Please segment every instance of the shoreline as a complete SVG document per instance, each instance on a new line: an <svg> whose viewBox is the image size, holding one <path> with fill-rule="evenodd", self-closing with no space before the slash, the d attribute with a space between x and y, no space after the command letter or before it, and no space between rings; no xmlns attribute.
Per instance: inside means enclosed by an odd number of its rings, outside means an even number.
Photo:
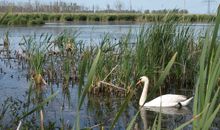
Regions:
<svg viewBox="0 0 220 130"><path fill-rule="evenodd" d="M1 25L15 26L20 25L43 25L47 23L78 23L93 23L98 24L102 23L119 24L129 23L132 24L143 23L148 23L163 22L167 15L165 14L155 14L133 13L82 13L38 13L34 12L36 13L9 13L3 21ZM216 15L196 14L171 14L171 18L182 23L212 23L215 19ZM0 13L0 17L1 17L5 14L1 13Z"/></svg>

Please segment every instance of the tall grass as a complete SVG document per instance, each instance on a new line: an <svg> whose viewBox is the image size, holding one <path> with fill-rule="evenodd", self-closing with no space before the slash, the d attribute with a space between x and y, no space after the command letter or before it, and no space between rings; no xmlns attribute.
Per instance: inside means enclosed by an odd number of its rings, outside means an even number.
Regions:
<svg viewBox="0 0 220 130"><path fill-rule="evenodd" d="M97 54L93 62L90 70L89 71L87 82L84 88L79 88L78 93L78 97L77 112L76 122L75 125L76 123L75 127L72 128L75 129L79 130L80 128L80 110L84 101L85 98L88 92L91 91L91 88L94 76L95 76L97 69L96 71L97 67L97 64L99 60L101 54L101 50L99 49ZM80 79L83 80L85 79ZM83 86L78 86L81 87Z"/></svg>
<svg viewBox="0 0 220 130"><path fill-rule="evenodd" d="M0 17L0 24L2 24L6 17L7 17L8 13L6 13Z"/></svg>
<svg viewBox="0 0 220 130"><path fill-rule="evenodd" d="M216 38L217 33L215 28L215 30L211 44L206 44L201 48L202 43L199 44L195 42L193 30L186 24L180 24L181 20L174 15L166 15L163 17L158 16L153 19L157 22L147 27L143 25L136 36L134 45L132 39L131 31L125 36L120 38L116 43L109 35L105 35L99 45L86 45L85 43L77 41L78 33L74 32L70 33L65 32L51 40L53 36L42 34L38 40L36 36L28 38L24 37L23 53L26 55L26 63L34 80L38 85L38 78L42 82L43 76L49 83L55 80L57 84L61 83L65 84L63 91L69 97L69 84L70 80L79 85L78 92L77 113L75 125L72 129L80 129L80 111L88 94L100 94L114 96L124 96L125 100L112 122L111 129L115 128L114 127L127 105L131 100L133 93L132 87L137 78L143 75L148 75L152 80L152 85L155 86L147 99L151 99L160 88L166 89L166 85L185 87L191 86L196 82L194 77L199 73L199 78L196 85L196 94L194 100L194 115L203 117L201 120L195 120L193 126L196 128L207 120L211 123L216 113L219 108L216 108L218 93L219 89L215 86L219 75L219 61L218 57L220 52L218 42ZM53 19L60 19L75 20L75 18L71 19L72 15L58 17L55 13ZM27 15L28 18L33 17L46 19L50 16L39 15L33 16ZM42 91L38 93L39 103L43 102L43 96ZM79 15L76 19L88 20L87 15ZM133 119L127 129L131 129L135 119L138 115L138 112ZM161 115L158 119L157 129L160 129L160 125ZM208 32L205 43L210 43ZM118 19L119 15L115 18L111 16L111 19ZM200 63L197 62L200 56ZM131 19L136 19L137 15ZM42 76L40 78L36 74ZM213 90L217 90L215 94ZM208 123L207 127L211 126Z"/></svg>
<svg viewBox="0 0 220 130"><path fill-rule="evenodd" d="M153 22L162 21L166 16L166 14L152 14L132 13L95 13L97 14L89 13L57 13L59 14L51 13L31 13L33 14L27 13L20 13L16 14L9 14L6 16L3 15L4 19L0 23L4 25L41 25L46 23L47 22L77 22L81 21L88 22ZM173 14L173 19L178 20L181 22L185 23L186 22L190 23L197 22L203 22L207 23L208 22L212 22L216 19L214 15L208 15L202 14L204 15L194 14Z"/></svg>
<svg viewBox="0 0 220 130"><path fill-rule="evenodd" d="M219 5L215 26L212 35L211 39L210 40L210 35L207 31L205 38L201 44L203 44L202 54L201 54L199 62L200 68L199 70L197 83L195 85L195 93L193 109L193 114L194 118L190 121L189 120L188 125L191 121L193 124L193 129L197 130L198 129L206 130L211 128L213 122L216 116L220 109L220 105L218 101L219 95L219 89L218 82L220 75L220 59L219 61L220 53L220 47L219 40L217 39L220 21L220 7ZM184 126L188 124L186 122L186 124L177 129L179 129L183 127Z"/></svg>
<svg viewBox="0 0 220 130"><path fill-rule="evenodd" d="M172 66L173 65L176 58L177 53L174 54L174 55L166 66L162 73L161 74L157 82L156 83L156 87L154 87L153 92L152 90L151 94L155 92L163 83L163 82L168 74L169 74L169 72ZM125 101L120 109L121 110L117 113L113 123L112 122L111 128L112 130L116 122L119 118L119 117L122 113L124 109L125 109L128 104L128 103L131 99L131 95L133 94L129 94L127 98L126 97ZM128 125L127 130L131 130L133 128L133 124L134 124L137 117L139 113L142 108L140 108L132 119L131 121ZM160 124L161 122L161 112L158 119L158 124L157 126L156 123L155 124L153 127L157 128L157 130L160 130L161 126ZM156 121L157 119L155 118L155 123Z"/></svg>
<svg viewBox="0 0 220 130"><path fill-rule="evenodd" d="M178 52L177 58L174 66L167 78L165 82L166 82L170 85L174 86L184 87L193 83L194 83L194 77L197 71L197 61L194 59L198 59L199 53L195 53L201 49L196 44L196 43L193 39L193 31L187 24L180 26L178 21L173 20L172 15L168 15L164 22L159 22L150 26L148 29L143 27L140 31L140 33L137 38L135 53L136 59L135 58L136 64L135 70L136 72L136 78L146 74L153 79L157 78L157 74L160 73L161 69L168 63L168 59L176 52ZM173 83L170 81L178 81L179 83L183 82L182 85ZM187 79L183 79L184 75L188 75Z"/></svg>

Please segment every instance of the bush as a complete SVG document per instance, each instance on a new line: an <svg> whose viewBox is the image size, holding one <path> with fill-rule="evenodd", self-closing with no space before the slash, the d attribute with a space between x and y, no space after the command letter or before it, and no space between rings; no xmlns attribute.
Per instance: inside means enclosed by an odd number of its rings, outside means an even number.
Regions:
<svg viewBox="0 0 220 130"><path fill-rule="evenodd" d="M41 25L46 23L42 20L44 19L37 18L39 19L31 20L27 23L29 24L27 25Z"/></svg>
<svg viewBox="0 0 220 130"><path fill-rule="evenodd" d="M64 17L65 21L74 21L74 17L70 15L65 15Z"/></svg>
<svg viewBox="0 0 220 130"><path fill-rule="evenodd" d="M80 15L79 17L79 21L86 21L87 20L87 16L85 15Z"/></svg>
<svg viewBox="0 0 220 130"><path fill-rule="evenodd" d="M116 21L117 18L116 15L111 15L108 17L108 21Z"/></svg>
<svg viewBox="0 0 220 130"><path fill-rule="evenodd" d="M119 15L118 18L119 22L120 20L129 21L135 21L136 19L137 18L133 15L128 14L126 15Z"/></svg>

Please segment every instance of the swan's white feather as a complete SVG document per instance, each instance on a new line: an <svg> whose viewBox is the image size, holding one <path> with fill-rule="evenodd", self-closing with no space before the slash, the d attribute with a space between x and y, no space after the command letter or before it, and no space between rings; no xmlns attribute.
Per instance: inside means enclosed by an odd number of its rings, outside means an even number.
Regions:
<svg viewBox="0 0 220 130"><path fill-rule="evenodd" d="M194 97L192 97L188 99L184 95L168 94L160 96L144 104L144 103L146 100L148 89L149 81L148 77L144 76L142 76L137 84L141 82L144 82L144 87L139 101L139 105L141 106L143 105L145 107L171 107L180 106L184 106L188 105L193 98Z"/></svg>
<svg viewBox="0 0 220 130"><path fill-rule="evenodd" d="M179 105L177 104L184 101L187 99L185 96L181 95L169 94L165 94L167 95L163 95L156 98L144 104L144 107L161 107L159 106L164 107L171 107Z"/></svg>

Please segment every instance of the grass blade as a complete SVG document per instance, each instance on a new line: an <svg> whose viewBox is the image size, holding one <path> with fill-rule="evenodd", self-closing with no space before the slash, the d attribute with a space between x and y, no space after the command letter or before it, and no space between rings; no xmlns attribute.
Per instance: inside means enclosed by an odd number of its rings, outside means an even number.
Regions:
<svg viewBox="0 0 220 130"><path fill-rule="evenodd" d="M150 96L148 97L152 97L159 88L165 79L167 75L168 75L171 68L174 63L175 60L177 55L177 52L176 52L171 59L162 73L159 78L159 79L156 84L154 88L153 86L151 93L149 94Z"/></svg>
<svg viewBox="0 0 220 130"><path fill-rule="evenodd" d="M159 118L158 119L157 130L161 130L161 123L162 115L161 111L162 107L160 107Z"/></svg>
<svg viewBox="0 0 220 130"><path fill-rule="evenodd" d="M2 23L7 16L8 16L9 12L6 12L0 19L0 24L2 24Z"/></svg>
<svg viewBox="0 0 220 130"><path fill-rule="evenodd" d="M190 124L194 121L198 119L200 116L201 118L201 116L204 112L208 110L209 106L209 104L202 112L197 115L193 116L194 117L190 120L186 122L174 130L181 130L185 127ZM196 129L200 129L198 128L196 128ZM194 128L194 129L195 129L195 128Z"/></svg>
<svg viewBox="0 0 220 130"><path fill-rule="evenodd" d="M80 109L85 98L87 93L89 92L91 85L93 81L93 78L96 72L97 65L101 54L101 50L99 49L97 54L93 62L90 70L88 76L88 80L86 85L81 95L81 87L78 93L79 94L78 97L79 98L78 103L77 115L76 118L75 127L71 128L74 129L75 129L79 130L80 128ZM82 78L81 80L83 80Z"/></svg>
<svg viewBox="0 0 220 130"><path fill-rule="evenodd" d="M205 123L203 127L203 130L208 130L210 127L216 116L220 109L220 103L218 106L209 118Z"/></svg>
<svg viewBox="0 0 220 130"><path fill-rule="evenodd" d="M156 130L157 127L156 127L158 115L157 115L154 121L152 128L152 130Z"/></svg>
<svg viewBox="0 0 220 130"><path fill-rule="evenodd" d="M52 95L51 95L45 100L36 106L35 108L30 111L26 113L21 117L18 119L20 120L28 116L36 111L40 109L47 103L57 96L59 92L58 90L57 92Z"/></svg>
<svg viewBox="0 0 220 130"><path fill-rule="evenodd" d="M116 115L114 119L112 124L111 125L110 130L113 130L114 127L119 118L128 104L128 103L130 100L133 94L134 93L129 93L126 98L119 110Z"/></svg>
<svg viewBox="0 0 220 130"><path fill-rule="evenodd" d="M90 70L88 76L88 80L86 85L80 98L79 104L78 108L79 106L79 110L81 108L82 104L87 93L91 88L91 83L92 85L94 75L95 75L98 62L101 54L101 50L99 49L98 53L95 58L93 62Z"/></svg>
<svg viewBox="0 0 220 130"><path fill-rule="evenodd" d="M132 119L128 125L129 126L125 129L128 130L132 130L132 128L136 120L136 119L140 112L140 110L139 110Z"/></svg>

